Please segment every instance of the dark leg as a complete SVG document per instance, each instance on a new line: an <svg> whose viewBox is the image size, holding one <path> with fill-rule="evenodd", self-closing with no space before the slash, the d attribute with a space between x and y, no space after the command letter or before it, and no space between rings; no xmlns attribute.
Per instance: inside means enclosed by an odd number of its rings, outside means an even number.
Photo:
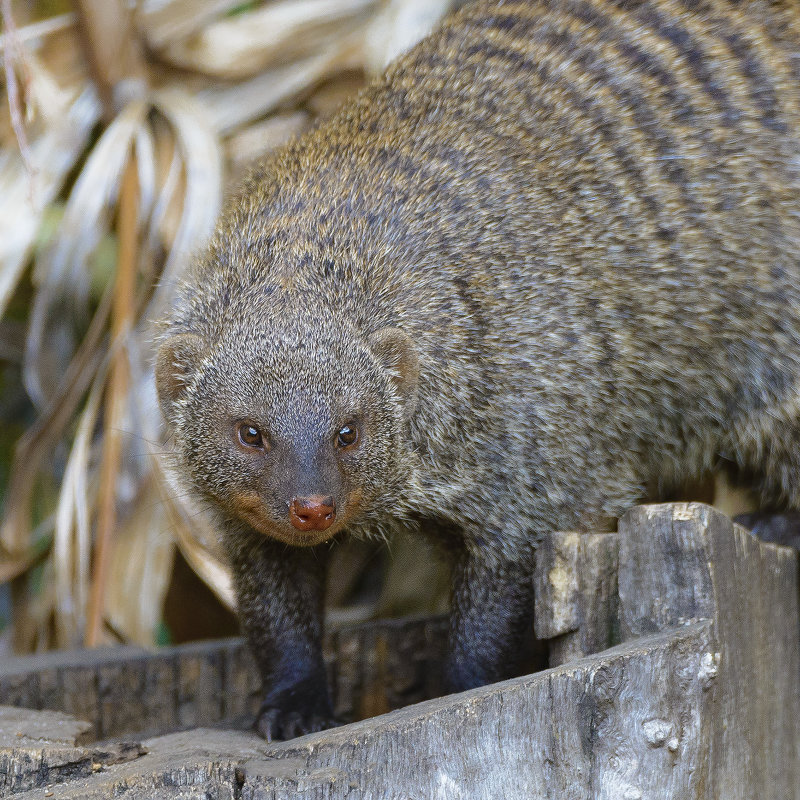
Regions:
<svg viewBox="0 0 800 800"><path fill-rule="evenodd" d="M765 511L742 514L735 516L734 521L748 528L756 536L764 541L771 542L791 547L800 550L800 512L795 511L778 513Z"/></svg>
<svg viewBox="0 0 800 800"><path fill-rule="evenodd" d="M257 730L268 740L290 738L334 725L321 647L323 613L322 608L326 545L316 548L298 548L279 543L251 531L230 532L225 538L233 568L240 617L262 677L264 698L256 724Z"/></svg>
<svg viewBox="0 0 800 800"><path fill-rule="evenodd" d="M533 637L533 551L518 554L513 560L495 553L470 553L465 548L457 552L452 569L453 589L449 649L445 674L446 689L453 693L517 675L529 656Z"/></svg>

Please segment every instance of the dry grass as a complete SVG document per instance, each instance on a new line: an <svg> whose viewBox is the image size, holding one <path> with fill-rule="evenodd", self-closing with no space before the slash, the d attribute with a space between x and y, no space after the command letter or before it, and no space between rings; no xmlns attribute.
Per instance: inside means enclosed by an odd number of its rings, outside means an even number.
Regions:
<svg viewBox="0 0 800 800"><path fill-rule="evenodd" d="M255 157L311 127L401 50L418 39L453 4L451 0L280 0L246 3L235 0L142 0L130 19L122 2L76 0L74 12L65 4L2 1L4 32L0 45L6 85L0 115L0 316L25 325L24 354L2 361L23 384L30 404L22 414L26 424L9 457L0 536L0 581L12 586L14 646L19 652L119 640L153 645L176 549L225 604L233 604L229 575L217 549L216 534L172 484L159 457L163 435L153 387L151 321L159 316L183 267L211 232L226 186ZM0 423L20 424L19 403L13 418Z"/></svg>

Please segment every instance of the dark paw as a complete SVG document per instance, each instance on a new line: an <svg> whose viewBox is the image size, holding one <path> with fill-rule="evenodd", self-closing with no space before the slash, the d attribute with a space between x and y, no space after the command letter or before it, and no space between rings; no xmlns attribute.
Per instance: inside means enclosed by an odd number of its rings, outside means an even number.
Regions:
<svg viewBox="0 0 800 800"><path fill-rule="evenodd" d="M330 713L312 713L273 707L265 704L260 711L255 726L256 731L267 741L286 740L310 733L337 726L339 724Z"/></svg>
<svg viewBox="0 0 800 800"><path fill-rule="evenodd" d="M326 683L323 674L312 673L304 678L291 682L277 683L273 682L262 703L256 722L255 727L259 734L268 741L290 739L298 736L336 726Z"/></svg>

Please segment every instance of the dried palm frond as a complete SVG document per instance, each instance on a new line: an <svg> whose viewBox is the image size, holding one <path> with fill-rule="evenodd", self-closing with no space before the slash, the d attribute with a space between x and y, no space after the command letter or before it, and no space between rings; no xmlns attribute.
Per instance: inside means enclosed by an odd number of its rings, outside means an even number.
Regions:
<svg viewBox="0 0 800 800"><path fill-rule="evenodd" d="M172 530L182 554L194 571L211 589L224 606L230 609L235 608L235 598L231 575L219 543L218 534L209 521L192 501L182 495L176 502L176 495L166 498L166 503Z"/></svg>
<svg viewBox="0 0 800 800"><path fill-rule="evenodd" d="M153 644L176 548L228 608L233 606L232 585L215 529L169 476L153 382L153 321L163 313L184 267L212 230L226 183L259 155L309 128L362 86L367 73L379 70L393 55L416 40L453 4L451 0L282 0L243 3L239 0L139 0L132 18L120 0L75 0L76 14L63 14L14 29L6 24L0 47L7 75L19 76L17 92L0 116L0 315L24 302L28 327L20 373L32 402L33 421L16 445L0 525L0 582L15 579L15 641L19 649L118 639ZM26 591L21 581L38 563L43 576L38 591ZM89 43L77 36L79 18ZM50 233L41 244L44 220ZM55 482L55 494L41 491Z"/></svg>
<svg viewBox="0 0 800 800"><path fill-rule="evenodd" d="M105 604L106 620L116 634L128 642L148 646L153 645L154 631L160 622L175 550L175 539L163 505L156 489L149 480L141 489L131 513L119 527L116 534Z"/></svg>
<svg viewBox="0 0 800 800"><path fill-rule="evenodd" d="M100 106L91 87L87 87L75 100L68 91L51 101L49 121L40 134L31 141L28 150L29 164L9 150L5 151L0 167L0 184L3 188L0 198L0 316L4 311L27 265L45 210L55 199L61 190L66 176L84 150L89 137L100 116ZM33 81L46 80L44 70L35 70ZM60 113L53 112L60 107Z"/></svg>
<svg viewBox="0 0 800 800"><path fill-rule="evenodd" d="M60 228L51 245L37 261L34 279L38 285L31 310L24 365L25 386L34 404L41 408L50 400L63 375L62 366L70 362L77 346L75 331L80 328L88 316L90 279L89 261L111 224L112 210L118 198L124 169L129 157L129 151L149 109L144 99L137 99L127 105L108 127L91 152L82 169L68 200Z"/></svg>
<svg viewBox="0 0 800 800"><path fill-rule="evenodd" d="M233 180L236 181L256 159L284 144L306 130L310 124L311 116L305 111L295 111L283 114L279 113L251 125L230 136L225 143L225 150Z"/></svg>
<svg viewBox="0 0 800 800"><path fill-rule="evenodd" d="M141 0L138 6L138 25L149 47L157 51L174 42L178 42L192 36L217 20L242 6L241 0L165 0Z"/></svg>
<svg viewBox="0 0 800 800"><path fill-rule="evenodd" d="M228 86L222 85L202 90L198 94L198 98L207 108L210 120L217 131L223 136L228 135L243 125L257 120L320 81L327 75L359 65L363 60L363 31L357 31L330 44L321 52L288 66L272 69L240 83Z"/></svg>
<svg viewBox="0 0 800 800"><path fill-rule="evenodd" d="M236 15L217 19L195 35L170 42L159 50L160 57L180 67L226 79L247 79L269 68L303 59L325 50L368 20L370 11L377 5L377 0L282 0Z"/></svg>
<svg viewBox="0 0 800 800"><path fill-rule="evenodd" d="M70 647L84 639L85 615L89 592L89 578L91 547L90 511L96 491L90 479L90 462L93 436L98 418L106 374L103 369L96 376L85 407L80 416L77 431L66 467L59 496L55 524L53 556L54 609L57 647Z"/></svg>
<svg viewBox="0 0 800 800"><path fill-rule="evenodd" d="M166 260L155 295L144 318L148 321L154 318L169 298L181 272L189 260L210 234L219 212L223 188L223 165L221 145L209 120L207 112L189 94L176 87L153 94L154 105L172 127L177 161L173 161L172 167L180 166L183 194L177 197L173 181L178 178L171 167L163 186L163 191L154 208L154 220L168 246ZM170 206L181 208L175 230L169 231Z"/></svg>

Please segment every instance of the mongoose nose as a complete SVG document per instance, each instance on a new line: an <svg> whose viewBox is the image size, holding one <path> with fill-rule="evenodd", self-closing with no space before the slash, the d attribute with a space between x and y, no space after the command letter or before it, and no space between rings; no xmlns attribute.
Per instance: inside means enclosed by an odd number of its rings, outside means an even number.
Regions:
<svg viewBox="0 0 800 800"><path fill-rule="evenodd" d="M292 499L289 508L289 517L293 526L301 531L317 530L321 531L327 529L333 522L335 518L335 502L332 496L313 495L308 497L296 497Z"/></svg>

